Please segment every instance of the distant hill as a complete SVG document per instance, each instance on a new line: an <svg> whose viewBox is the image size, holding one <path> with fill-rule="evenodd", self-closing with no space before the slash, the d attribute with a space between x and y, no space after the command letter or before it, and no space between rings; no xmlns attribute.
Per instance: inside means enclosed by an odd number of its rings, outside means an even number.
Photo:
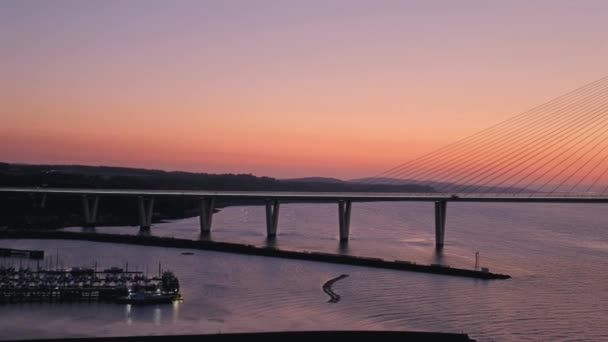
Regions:
<svg viewBox="0 0 608 342"><path fill-rule="evenodd" d="M366 184L347 182L335 178L315 177L288 179L281 180L276 178L255 176L250 174L214 174L155 170L135 168L79 165L37 165L0 163L0 186L38 186L42 187L87 188L151 189L181 189L204 190L257 190L280 191L353 191L434 192L430 186L402 183L395 185L382 184L370 186Z"/></svg>
<svg viewBox="0 0 608 342"><path fill-rule="evenodd" d="M372 177L352 179L346 181L329 177L310 177L286 179L279 179L255 176L250 174L214 174L121 167L77 165L37 165L0 163L0 186L85 187L93 188L158 189L240 190L304 191L364 191L387 192L440 192L451 189L462 190L464 186L452 183L431 181L421 181L382 177ZM520 192L522 188L499 187L483 186L475 189L479 192L492 192L505 193Z"/></svg>
<svg viewBox="0 0 608 342"><path fill-rule="evenodd" d="M383 185L389 185L396 186L405 184L420 185L425 185L433 188L437 192L442 192L449 190L456 192L465 191L465 190L470 191L475 190L475 192L506 193L514 193L522 191L529 193L535 191L528 189L513 187L478 186L473 184L469 189L466 184L451 183L447 182L427 181L419 181L408 179L404 179L381 177L368 177L366 178L360 178L348 180L348 182L356 184Z"/></svg>
<svg viewBox="0 0 608 342"><path fill-rule="evenodd" d="M405 180L401 179L394 178L380 177L367 177L363 178L359 178L347 180L347 182L355 183L370 184L401 184L406 182Z"/></svg>
<svg viewBox="0 0 608 342"><path fill-rule="evenodd" d="M308 183L312 182L317 183L344 183L344 181L336 178L326 177L303 177L305 178L300 178L282 179L282 181L291 182L303 182Z"/></svg>

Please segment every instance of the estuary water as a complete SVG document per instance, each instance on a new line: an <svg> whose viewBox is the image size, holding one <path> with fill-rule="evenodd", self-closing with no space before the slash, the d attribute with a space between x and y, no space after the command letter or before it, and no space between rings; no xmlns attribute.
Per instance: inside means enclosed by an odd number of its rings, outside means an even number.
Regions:
<svg viewBox="0 0 608 342"><path fill-rule="evenodd" d="M60 304L56 303L16 304L0 306L0 339L212 333L225 332L347 329L464 332L479 341L608 341L608 210L603 204L548 204L448 203L445 247L439 255L434 248L434 213L432 203L353 203L350 240L346 246L338 242L337 204L282 204L280 211L278 236L275 242L266 241L264 208L260 206L227 207L214 215L210 239L297 250L331 252L474 268L476 251L480 256L480 265L494 272L510 274L513 279L487 281L458 277L203 251L78 241L48 240L0 240L0 247L43 249L49 259L57 257L65 266L121 266L128 262L130 268L155 273L159 264L178 275L185 301L169 305L137 306L99 303ZM154 225L150 231L153 235L200 239L198 217ZM350 276L333 284L333 290L342 297L338 303L328 303L329 298L322 290L323 283L342 274ZM97 227L97 233L139 234L139 227ZM66 230L82 231L77 227Z"/></svg>

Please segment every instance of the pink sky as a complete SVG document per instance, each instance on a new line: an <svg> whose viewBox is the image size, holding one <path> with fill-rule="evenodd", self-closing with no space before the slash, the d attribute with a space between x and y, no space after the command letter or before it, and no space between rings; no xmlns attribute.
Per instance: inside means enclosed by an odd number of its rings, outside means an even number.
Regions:
<svg viewBox="0 0 608 342"><path fill-rule="evenodd" d="M207 172L251 173L278 177L323 176L350 178L373 175L507 118L608 74L608 3L603 1L511 1L499 3L480 1L68 1L4 1L0 3L0 39L2 43L0 73L0 162L110 165Z"/></svg>

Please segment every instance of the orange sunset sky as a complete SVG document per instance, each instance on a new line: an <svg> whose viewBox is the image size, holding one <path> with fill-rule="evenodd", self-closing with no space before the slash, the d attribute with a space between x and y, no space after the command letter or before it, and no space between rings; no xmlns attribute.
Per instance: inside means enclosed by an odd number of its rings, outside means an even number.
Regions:
<svg viewBox="0 0 608 342"><path fill-rule="evenodd" d="M249 173L279 177L324 176L347 178L370 176L501 121L608 74L608 1L123 1L0 1L0 162L111 165L217 173Z"/></svg>

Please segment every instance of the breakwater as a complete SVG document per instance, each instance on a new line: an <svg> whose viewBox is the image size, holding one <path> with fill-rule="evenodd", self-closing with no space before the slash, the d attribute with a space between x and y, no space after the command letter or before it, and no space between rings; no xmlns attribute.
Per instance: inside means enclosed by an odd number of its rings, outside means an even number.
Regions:
<svg viewBox="0 0 608 342"><path fill-rule="evenodd" d="M12 238L17 239L55 239L80 240L153 246L195 249L263 256L275 257L350 265L409 271L466 277L489 280L494 279L510 279L509 275L458 268L435 264L428 265L399 260L390 261L379 258L361 257L345 255L315 252L282 250L270 247L260 247L242 244L204 240L193 240L164 237L93 233L38 230L7 230L0 232L0 239Z"/></svg>

